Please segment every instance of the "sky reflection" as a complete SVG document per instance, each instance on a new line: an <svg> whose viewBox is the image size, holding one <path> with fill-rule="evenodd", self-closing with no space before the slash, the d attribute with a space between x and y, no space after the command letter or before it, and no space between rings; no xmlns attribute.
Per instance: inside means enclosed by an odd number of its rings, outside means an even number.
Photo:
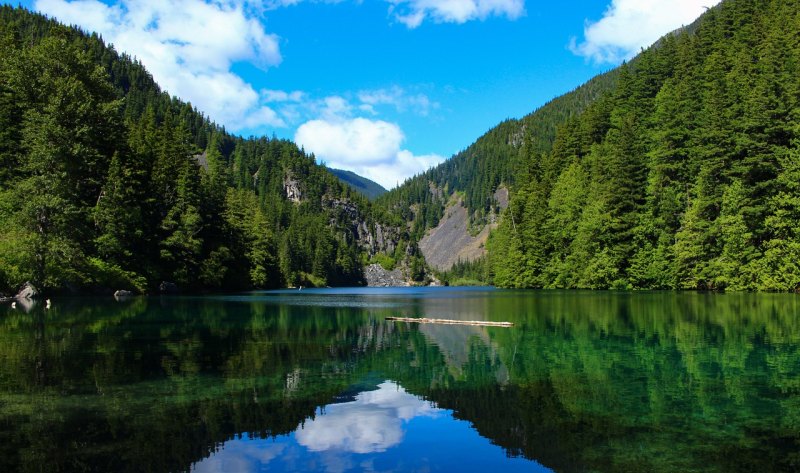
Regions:
<svg viewBox="0 0 800 473"><path fill-rule="evenodd" d="M550 471L534 462L519 458L509 459L503 450L480 436L468 422L453 419L451 411L437 408L431 403L409 393L396 383L387 381L378 385L377 389L359 393L353 401L328 405L318 411L314 419L308 419L292 434L271 439L254 438L247 435L227 441L211 456L193 465L191 471L199 473L279 471L318 471L330 473L341 473L357 471L374 472L445 471Z"/></svg>

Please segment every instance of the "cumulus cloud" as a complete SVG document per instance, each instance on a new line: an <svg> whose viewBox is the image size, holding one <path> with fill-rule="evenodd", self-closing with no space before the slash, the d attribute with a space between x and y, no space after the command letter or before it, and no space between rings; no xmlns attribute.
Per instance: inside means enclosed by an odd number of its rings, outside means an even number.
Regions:
<svg viewBox="0 0 800 473"><path fill-rule="evenodd" d="M294 139L332 167L348 169L390 187L443 161L443 157L436 155L417 156L401 147L405 136L397 124L375 118L380 107L390 107L399 113L410 112L423 116L440 106L421 93L411 93L398 86L319 98L309 97L305 92L266 89L258 90L232 71L233 64L242 61L251 63L265 70L281 63L279 37L266 32L256 12L295 4L301 0L123 0L111 6L97 0L37 0L34 8L66 23L99 33L119 50L134 55L147 67L156 81L168 92L190 102L212 119L235 132L262 130L300 125ZM414 2L424 13L442 21L465 21L471 17L482 18L497 10L489 0L476 0L469 14L456 14L456 8L439 2L425 3ZM353 116L355 112L368 115L371 119Z"/></svg>
<svg viewBox="0 0 800 473"><path fill-rule="evenodd" d="M399 113L410 111L420 115L427 115L430 110L438 108L438 103L431 101L425 94L410 94L400 87L395 86L390 88L362 91L349 98L336 95L314 100L297 93L290 94L272 90L268 94L274 101L291 102L281 108L281 115L295 118L304 117L304 121L298 128L294 137L295 142L330 167L351 171L375 181L388 188L394 187L408 178L442 162L445 158L436 154L416 155L402 147L406 137L398 124L372 117L378 114L376 108L383 106L393 107ZM371 117L358 116L367 113Z"/></svg>
<svg viewBox="0 0 800 473"><path fill-rule="evenodd" d="M690 23L704 12L706 7L716 5L721 0L613 0L601 19L595 22L587 22L584 29L584 41L579 43L574 37L569 47L573 52L597 63L617 63L631 58L637 54L641 48L650 46L660 37L673 30Z"/></svg>
<svg viewBox="0 0 800 473"><path fill-rule="evenodd" d="M440 410L429 403L407 393L404 389L393 383L385 382L378 386L378 390L359 394L353 402L328 405L324 414L306 422L301 429L296 432L295 437L298 443L315 452L338 450L360 454L376 452L381 452L401 442L404 434L401 422L420 416L435 417L439 415Z"/></svg>
<svg viewBox="0 0 800 473"><path fill-rule="evenodd" d="M328 121L323 119L313 120L305 123L298 128L295 138L297 142L306 148L332 165L345 163L350 166L354 166L385 163L393 161L404 138L403 134L399 127L395 124L379 120L371 120L363 118L357 118L349 120Z"/></svg>
<svg viewBox="0 0 800 473"><path fill-rule="evenodd" d="M232 64L241 61L247 61L263 69L279 64L281 60L278 37L265 31L260 21L248 14L249 9L262 8L262 2L239 0L122 0L112 7L96 0L36 0L36 9L60 20L99 33L119 50L136 56L149 70L156 81L170 93L190 102L213 119L234 130L263 127L283 127L287 124L267 103L271 97L258 92L253 87L231 71Z"/></svg>
<svg viewBox="0 0 800 473"><path fill-rule="evenodd" d="M424 20L428 19L440 23L462 23L478 19L483 20L491 16L504 16L512 20L516 19L524 14L524 0L387 0L390 4L390 14L399 22L404 24L409 28L415 28L421 25Z"/></svg>
<svg viewBox="0 0 800 473"><path fill-rule="evenodd" d="M342 118L335 115L325 119L311 120L301 125L295 135L295 141L330 167L349 170L375 181L387 188L393 187L410 177L442 162L444 157L436 155L416 156L408 150L400 149L405 137L399 125L381 120L374 120L360 117L356 118Z"/></svg>

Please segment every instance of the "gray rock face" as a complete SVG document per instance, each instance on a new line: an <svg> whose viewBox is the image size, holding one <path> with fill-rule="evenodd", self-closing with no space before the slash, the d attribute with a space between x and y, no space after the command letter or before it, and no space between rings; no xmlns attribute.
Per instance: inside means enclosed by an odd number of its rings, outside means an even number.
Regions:
<svg viewBox="0 0 800 473"><path fill-rule="evenodd" d="M26 282L22 287L16 296L16 300L33 300L39 297L39 292L37 288L30 282Z"/></svg>
<svg viewBox="0 0 800 473"><path fill-rule="evenodd" d="M300 203L303 197L302 192L300 188L300 183L291 176L287 176L284 180L284 189L286 196L288 200L294 203Z"/></svg>
<svg viewBox="0 0 800 473"><path fill-rule="evenodd" d="M164 281L160 283L159 288L159 292L163 294L173 294L178 292L178 287L175 283Z"/></svg>
<svg viewBox="0 0 800 473"><path fill-rule="evenodd" d="M371 264L366 267L364 272L368 287L400 287L409 285L399 269L388 271L378 264Z"/></svg>
<svg viewBox="0 0 800 473"><path fill-rule="evenodd" d="M333 210L329 224L333 227L342 227L356 239L359 247L371 256L380 253L393 254L400 237L400 229L376 223L368 225L355 203L345 199L324 198L323 205Z"/></svg>
<svg viewBox="0 0 800 473"><path fill-rule="evenodd" d="M380 253L394 254L399 236L398 229L389 227L376 223L373 228L369 228L365 222L361 222L356 229L359 245L368 252L370 256Z"/></svg>

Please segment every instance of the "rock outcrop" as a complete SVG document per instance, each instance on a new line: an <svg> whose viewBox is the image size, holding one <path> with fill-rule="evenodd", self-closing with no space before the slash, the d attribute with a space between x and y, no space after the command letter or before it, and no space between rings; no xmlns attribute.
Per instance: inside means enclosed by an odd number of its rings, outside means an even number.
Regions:
<svg viewBox="0 0 800 473"><path fill-rule="evenodd" d="M17 301L26 300L33 300L39 297L40 294L37 288L30 282L26 282L21 288L16 296Z"/></svg>
<svg viewBox="0 0 800 473"><path fill-rule="evenodd" d="M300 182L292 177L291 175L287 175L284 180L284 191L288 200L294 203L300 203L302 200L303 194L300 188Z"/></svg>
<svg viewBox="0 0 800 473"><path fill-rule="evenodd" d="M360 249L365 251L371 257L379 253L393 254L400 239L400 230L394 227L375 222L367 223L356 204L346 199L326 199L322 204L332 210L329 223L333 227L337 226L349 233L349 237L354 239Z"/></svg>
<svg viewBox="0 0 800 473"><path fill-rule="evenodd" d="M391 271L388 271L378 264L370 264L364 269L365 278L369 287L396 287L407 286L409 285L403 276L402 271L395 269Z"/></svg>
<svg viewBox="0 0 800 473"><path fill-rule="evenodd" d="M443 271L449 270L458 261L473 261L485 255L486 251L485 245L488 239L489 234L497 225L498 215L493 209L487 218L488 224L484 226L477 235L471 235L468 227L469 215L460 198L447 206L445 213L437 226L429 231L419 242L419 247L429 265L434 268ZM508 190L504 187L500 187L493 195L498 208L502 210L508 206Z"/></svg>

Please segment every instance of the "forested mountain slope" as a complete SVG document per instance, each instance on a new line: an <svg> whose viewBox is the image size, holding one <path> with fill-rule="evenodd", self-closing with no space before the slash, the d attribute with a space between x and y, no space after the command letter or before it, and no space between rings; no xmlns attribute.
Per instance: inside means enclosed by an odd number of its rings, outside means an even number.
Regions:
<svg viewBox="0 0 800 473"><path fill-rule="evenodd" d="M203 289L363 283L362 265L372 259L392 266L402 259L418 277L425 276L416 243L443 217L448 202L464 202L468 231L475 235L500 212L496 189L508 186L513 197L489 243L488 271L498 285L512 287L663 288L797 290L800 285L800 85L800 7L798 0L726 0L688 27L667 36L626 65L602 75L522 119L505 121L448 161L378 198L374 204L345 185L288 140L234 137L186 104L161 91L141 64L107 46L99 39L20 8L0 7L0 293L29 280L53 289L120 288L152 290L165 280L186 288Z"/></svg>
<svg viewBox="0 0 800 473"><path fill-rule="evenodd" d="M800 287L800 11L798 0L727 0L707 12L687 31L668 36L619 70L614 90L565 123L558 133L553 149L544 154L530 153L524 157L523 175L499 228L490 239L489 253L497 285L516 287L654 288L796 290Z"/></svg>
<svg viewBox="0 0 800 473"><path fill-rule="evenodd" d="M396 248L404 234L371 218L370 204L287 140L260 138L242 139L226 132L192 107L163 92L140 63L104 44L101 38L67 27L23 9L0 5L0 292L12 290L27 279L50 289L122 288L143 291L155 289L161 281L171 281L184 288L234 288L363 283L362 263L377 252L410 253Z"/></svg>
<svg viewBox="0 0 800 473"><path fill-rule="evenodd" d="M558 127L569 118L581 112L615 84L617 74L616 70L596 77L577 89L551 101L524 118L506 120L487 132L474 143L435 168L412 178L379 198L376 203L402 221L413 221L412 236L417 242L427 230L436 226L453 194L461 193L470 219L469 225L479 231L488 221L489 217L500 210L494 195L502 184L513 185L521 165L520 160L532 154L545 153L552 148Z"/></svg>
<svg viewBox="0 0 800 473"><path fill-rule="evenodd" d="M348 185L368 198L368 199L373 200L387 192L385 188L378 183L350 171L338 169L328 168L328 171L337 177L342 182Z"/></svg>

